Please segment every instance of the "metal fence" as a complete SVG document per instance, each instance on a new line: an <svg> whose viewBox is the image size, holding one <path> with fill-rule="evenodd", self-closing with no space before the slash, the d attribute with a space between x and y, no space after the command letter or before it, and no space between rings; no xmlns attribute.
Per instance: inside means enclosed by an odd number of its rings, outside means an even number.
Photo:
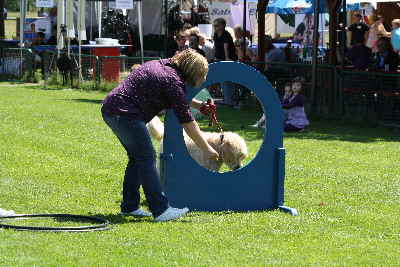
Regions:
<svg viewBox="0 0 400 267"><path fill-rule="evenodd" d="M307 106L307 110L316 114L329 114L343 116L347 116L353 118L357 117L363 119L395 122L400 124L400 73L371 72L348 70L342 69L332 65L323 64L318 66L316 89L313 93L311 87L312 66L308 64L288 63L270 63L268 69L264 73L272 84L277 90L279 94L283 94L284 86L286 82L290 82L295 76L301 76L305 78L304 93L309 100ZM265 65L264 61L251 64L261 64Z"/></svg>
<svg viewBox="0 0 400 267"><path fill-rule="evenodd" d="M309 100L307 106L308 111L318 115L323 114L330 114L338 116L358 117L363 118L400 122L400 74L391 74L380 72L361 72L346 70L331 65L323 64L318 66L316 90L311 92L311 64L293 63L270 63L268 69L264 73L268 79L276 89L279 94L283 94L285 82L290 82L295 76L301 76L305 78L304 93ZM77 88L111 90L117 82L124 79L130 72L133 65L142 63L142 58L122 56L117 57L95 56L82 53L81 66L82 79L79 79L79 68L78 55L72 52L71 57L74 67L72 71L72 86ZM62 83L61 75L57 70L57 52L35 53L28 49L10 48L0 49L1 56L0 65L0 79L27 80L31 80L35 73L41 73L46 86ZM250 63L255 67L265 66L265 62ZM159 59L158 57L146 57L144 61Z"/></svg>
<svg viewBox="0 0 400 267"><path fill-rule="evenodd" d="M71 59L72 67L66 78L68 79L64 82L62 73L58 70L57 63L58 58L66 52L60 52L48 51L42 55L43 59L43 69L45 84L64 83L64 85L68 85L79 88L88 82L93 82L93 89L100 89L105 84L113 85L127 77L133 66L152 60L159 59L158 57L145 57L109 56L98 56L83 54L81 56L80 63L78 54L71 52L69 58Z"/></svg>
<svg viewBox="0 0 400 267"><path fill-rule="evenodd" d="M34 70L36 62L35 59L35 55L30 49L10 48L0 48L0 80L21 80L29 81L34 75Z"/></svg>

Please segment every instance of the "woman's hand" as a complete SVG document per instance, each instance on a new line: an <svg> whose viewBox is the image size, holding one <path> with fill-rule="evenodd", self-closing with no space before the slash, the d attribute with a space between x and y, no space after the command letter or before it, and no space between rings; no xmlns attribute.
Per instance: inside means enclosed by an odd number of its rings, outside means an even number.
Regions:
<svg viewBox="0 0 400 267"><path fill-rule="evenodd" d="M216 161L219 160L219 153L215 151L211 146L210 148L207 152L208 154L208 158L209 158Z"/></svg>
<svg viewBox="0 0 400 267"><path fill-rule="evenodd" d="M219 154L210 146L197 124L196 121L191 121L193 122L183 123L182 125L184 129L187 134L201 150L208 154L210 159L217 159L219 158Z"/></svg>

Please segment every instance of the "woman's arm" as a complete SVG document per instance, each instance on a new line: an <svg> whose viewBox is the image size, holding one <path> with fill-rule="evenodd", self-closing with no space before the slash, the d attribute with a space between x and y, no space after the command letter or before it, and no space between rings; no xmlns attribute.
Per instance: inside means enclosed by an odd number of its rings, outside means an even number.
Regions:
<svg viewBox="0 0 400 267"><path fill-rule="evenodd" d="M193 98L190 105L191 107L196 109L199 110L200 110L200 108L203 104L203 102L199 100Z"/></svg>
<svg viewBox="0 0 400 267"><path fill-rule="evenodd" d="M234 60L230 59L229 54L229 45L228 43L224 43L224 47L225 59L227 61L232 61Z"/></svg>
<svg viewBox="0 0 400 267"><path fill-rule="evenodd" d="M200 110L200 109L203 105L207 104L206 102L198 100L194 98L193 98L190 104L191 107L196 109L199 110ZM212 98L208 99L211 100L211 104L214 104L214 102Z"/></svg>
<svg viewBox="0 0 400 267"><path fill-rule="evenodd" d="M209 157L218 161L219 155L208 143L204 137L196 121L190 121L192 122L183 123L182 125L184 129L187 134L194 142L200 149L209 154Z"/></svg>

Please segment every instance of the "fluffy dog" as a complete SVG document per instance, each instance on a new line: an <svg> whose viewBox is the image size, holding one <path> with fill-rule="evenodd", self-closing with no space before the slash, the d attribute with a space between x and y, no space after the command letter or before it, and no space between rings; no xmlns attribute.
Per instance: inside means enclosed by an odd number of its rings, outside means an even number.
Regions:
<svg viewBox="0 0 400 267"><path fill-rule="evenodd" d="M196 145L188 135L184 131L184 140L189 153L198 164L212 171L219 171L224 162L232 171L242 167L242 162L248 155L247 145L242 137L235 133L231 132L224 132L224 134L212 132L203 132L204 135L209 144L218 152L220 156L219 160L215 160L208 158L206 154ZM147 127L151 136L161 142L164 135L164 125L157 116L153 120L148 123ZM162 149L162 143L161 145L161 151Z"/></svg>

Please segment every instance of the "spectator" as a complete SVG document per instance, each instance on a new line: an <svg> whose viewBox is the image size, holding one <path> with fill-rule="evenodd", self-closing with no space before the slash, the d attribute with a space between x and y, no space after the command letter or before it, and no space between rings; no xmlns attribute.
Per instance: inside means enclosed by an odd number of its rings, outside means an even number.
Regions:
<svg viewBox="0 0 400 267"><path fill-rule="evenodd" d="M371 27L369 31L368 36L367 46L371 48L373 52L377 52L378 51L377 46L377 40L381 37L388 37L391 35L386 30L383 24L384 20L382 16L378 15L375 17L375 21L374 23Z"/></svg>
<svg viewBox="0 0 400 267"><path fill-rule="evenodd" d="M381 70L388 71L392 72L397 70L399 63L399 56L394 50L391 43L390 38L386 37L382 37L378 40L377 45L377 47L378 51L376 59L376 69Z"/></svg>
<svg viewBox="0 0 400 267"><path fill-rule="evenodd" d="M200 41L199 37L196 33L192 33L189 38L189 47L197 52L203 56L206 57L206 55L204 51L199 47Z"/></svg>
<svg viewBox="0 0 400 267"><path fill-rule="evenodd" d="M184 50L188 48L186 44L187 38L185 32L181 31L177 33L174 38L175 39L175 43L169 50L167 55L168 57L172 57L173 56L179 52Z"/></svg>
<svg viewBox="0 0 400 267"><path fill-rule="evenodd" d="M6 8L4 6L3 11L3 16L4 20L7 20L8 12Z"/></svg>
<svg viewBox="0 0 400 267"><path fill-rule="evenodd" d="M356 13L353 15L355 22L348 27L348 31L352 32L351 33L351 46L352 46L358 43L364 43L367 38L369 29L369 26L362 21L362 17L360 13Z"/></svg>
<svg viewBox="0 0 400 267"><path fill-rule="evenodd" d="M271 68L271 65L268 63L275 62L284 62L286 61L286 57L284 52L282 49L278 48L277 48L273 45L272 38L271 36L266 36L266 43L265 41L266 47L266 51L265 60L266 64L265 69L266 71Z"/></svg>
<svg viewBox="0 0 400 267"><path fill-rule="evenodd" d="M296 62L296 59L297 55L294 49L293 50L292 41L290 38L287 42L287 43L283 50L285 55L286 61L287 62L292 63Z"/></svg>
<svg viewBox="0 0 400 267"><path fill-rule="evenodd" d="M391 40L393 48L394 47L400 47L400 39L399 41L396 37L396 35L400 35L400 19L394 19L392 22L392 29L391 36L392 40ZM395 49L396 52L399 52L397 48L397 50Z"/></svg>
<svg viewBox="0 0 400 267"><path fill-rule="evenodd" d="M213 23L215 32L213 37L215 50L215 61L236 61L237 57L234 45L232 36L226 29L226 21L222 18L216 18ZM236 85L231 82L227 81L222 83L222 88L224 99L224 104L228 105L233 106L235 105L234 96Z"/></svg>
<svg viewBox="0 0 400 267"><path fill-rule="evenodd" d="M400 19L394 19L392 22L392 31L397 29L400 28Z"/></svg>
<svg viewBox="0 0 400 267"><path fill-rule="evenodd" d="M363 43L358 42L354 45L349 50L347 54L347 58L351 61L356 70L361 70L363 71L367 69L371 60L372 52L372 50Z"/></svg>
<svg viewBox="0 0 400 267"><path fill-rule="evenodd" d="M235 61L237 60L237 56L235 52L235 49L232 36L228 33L225 28L226 26L226 21L222 18L217 18L214 22L214 27L215 31L213 39L214 40L215 52L215 60L219 61L223 60L224 61Z"/></svg>
<svg viewBox="0 0 400 267"><path fill-rule="evenodd" d="M283 102L282 108L287 110L287 120L285 120L284 129L287 132L294 131L298 132L304 130L309 124L304 108L305 101L305 97L301 94L304 81L304 79L300 77L296 77L292 83L292 95Z"/></svg>
<svg viewBox="0 0 400 267"><path fill-rule="evenodd" d="M51 37L47 40L47 45L57 45L57 26L55 26L57 25L53 26L53 29Z"/></svg>
<svg viewBox="0 0 400 267"><path fill-rule="evenodd" d="M199 41L201 49L205 52L206 57L208 61L209 62L213 61L214 57L214 44L208 40L206 36L205 35L200 33L198 36L199 36Z"/></svg>
<svg viewBox="0 0 400 267"><path fill-rule="evenodd" d="M37 32L35 40L34 40L32 45L36 46L40 45L44 45L46 44L45 35L43 32Z"/></svg>
<svg viewBox="0 0 400 267"><path fill-rule="evenodd" d="M251 50L249 49L247 40L239 39L241 40L235 40L235 43L236 53L238 56L238 60L242 62L247 62L247 63L254 60L254 56Z"/></svg>
<svg viewBox="0 0 400 267"><path fill-rule="evenodd" d="M246 36L245 38L245 32L244 32L242 27L241 26L237 26L233 29L234 33L235 40L234 42L235 46L238 46L239 44L239 42L244 42L242 41L244 38L247 47L250 46L250 42Z"/></svg>

